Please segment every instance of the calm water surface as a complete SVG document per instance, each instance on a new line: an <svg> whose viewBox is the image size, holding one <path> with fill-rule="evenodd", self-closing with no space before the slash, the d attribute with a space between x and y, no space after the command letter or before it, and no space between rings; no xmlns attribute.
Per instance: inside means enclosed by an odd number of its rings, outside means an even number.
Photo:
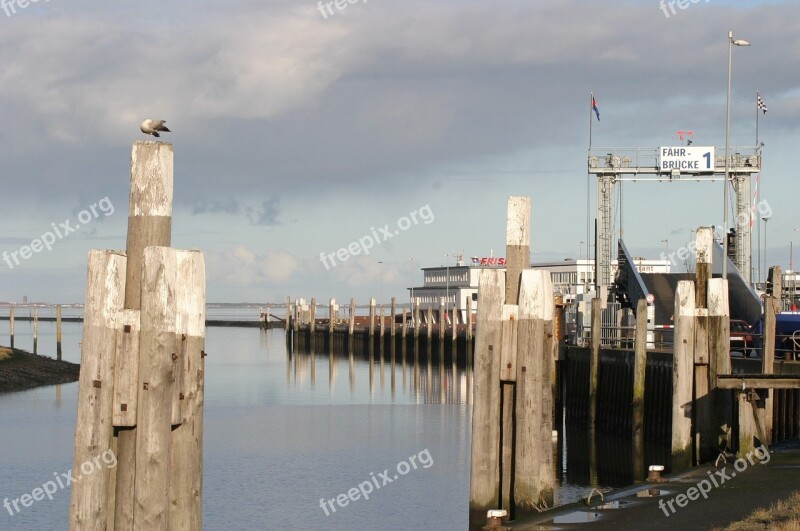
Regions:
<svg viewBox="0 0 800 531"><path fill-rule="evenodd" d="M448 364L403 369L400 360L393 370L387 352L383 365L377 357L374 366L357 358L352 365L346 355L335 356L332 363L327 354L287 356L282 330L207 328L206 389L204 442L204 528L236 530L286 529L466 529L467 522L470 440L470 415L465 372ZM72 448L77 402L77 383L0 395L0 498L17 498L72 468ZM12 516L0 506L0 529L60 530L68 528L69 488ZM386 471L399 477L371 494L327 515L320 506L320 499L331 499ZM64 323L64 359L79 362L81 324ZM55 332L53 323L39 324L40 351L47 354L55 352ZM556 500L563 502L575 500L590 489L563 481ZM27 323L16 323L16 347L32 349L31 326ZM404 475L397 474L397 465L413 456L419 464ZM8 322L0 322L0 343L8 344ZM559 474L566 481L568 469L560 459Z"/></svg>

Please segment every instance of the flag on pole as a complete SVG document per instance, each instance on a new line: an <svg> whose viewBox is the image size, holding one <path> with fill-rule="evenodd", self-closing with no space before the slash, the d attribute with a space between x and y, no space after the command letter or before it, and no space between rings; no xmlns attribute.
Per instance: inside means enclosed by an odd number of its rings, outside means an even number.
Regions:
<svg viewBox="0 0 800 531"><path fill-rule="evenodd" d="M764 115L765 114L766 114L768 110L766 105L760 94L757 93L757 105L758 109L762 110Z"/></svg>
<svg viewBox="0 0 800 531"><path fill-rule="evenodd" d="M592 108L596 115L598 121L600 121L600 116L596 101L594 97L592 97Z"/></svg>

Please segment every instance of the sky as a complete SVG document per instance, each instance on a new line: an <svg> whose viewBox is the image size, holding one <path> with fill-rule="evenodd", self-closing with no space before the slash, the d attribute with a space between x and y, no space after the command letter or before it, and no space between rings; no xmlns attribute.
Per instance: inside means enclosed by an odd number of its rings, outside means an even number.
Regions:
<svg viewBox="0 0 800 531"><path fill-rule="evenodd" d="M467 0L359 0L326 7L310 0L177 1L5 0L0 5L0 115L0 166L3 221L0 236L0 301L83 302L88 251L125 248L132 142L147 139L138 129L143 118L166 119L175 153L173 247L204 250L209 302L281 302L287 298L408 300L408 286L422 284L421 268L455 263L455 256L504 256L507 196L532 197L532 254L535 261L561 260L585 253L588 143L590 117L593 148L680 146L677 131L694 130L694 145L725 146L728 30L753 45L734 49L731 112L731 146L755 146L755 93L759 90L770 111L759 120L759 140L765 143L760 189L772 215L766 230L769 264L788 268L792 238L800 245L800 209L796 179L800 118L800 2L691 0L661 4L656 0L542 0L490 2ZM624 240L633 254L652 258L688 243L696 226L722 224L722 182L710 183L625 183L621 205ZM23 259L20 250L65 224L73 230ZM594 92L601 119L592 118L589 101Z"/></svg>

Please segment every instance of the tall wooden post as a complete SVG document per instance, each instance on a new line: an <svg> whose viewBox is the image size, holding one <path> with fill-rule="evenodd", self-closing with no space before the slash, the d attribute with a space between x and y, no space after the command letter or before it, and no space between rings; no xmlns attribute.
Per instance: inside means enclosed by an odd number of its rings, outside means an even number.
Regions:
<svg viewBox="0 0 800 531"><path fill-rule="evenodd" d="M634 453L633 460L634 481L644 480L643 456L644 448L643 435L645 384L647 356L647 309L648 305L645 299L637 301L636 324L634 346L634 375L632 409L632 428Z"/></svg>
<svg viewBox="0 0 800 531"><path fill-rule="evenodd" d="M284 326L285 324L285 331L287 338L289 337L291 322L291 297L287 295L286 308L286 316Z"/></svg>
<svg viewBox="0 0 800 531"><path fill-rule="evenodd" d="M56 338L57 360L62 361L62 306L57 304L56 311Z"/></svg>
<svg viewBox="0 0 800 531"><path fill-rule="evenodd" d="M515 413L516 422L513 496L515 517L536 512L542 504L552 507L555 482L551 433L553 426L553 397L550 383L553 370L553 345L557 342L553 332L555 303L550 273L545 271L526 269L522 271L519 298L519 317L517 335L516 388Z"/></svg>
<svg viewBox="0 0 800 531"><path fill-rule="evenodd" d="M383 344L383 340L385 328L385 310L383 305L380 305L380 327L379 336L381 339L381 347Z"/></svg>
<svg viewBox="0 0 800 531"><path fill-rule="evenodd" d="M81 365L78 393L78 410L76 423L73 471L82 478L72 484L70 508L70 529L74 531L105 529L107 521L107 497L112 469L102 463L111 463L112 413L116 335L124 299L124 285L126 273L126 257L122 254L109 251L91 251L89 255L83 330ZM91 463L93 472L89 474L82 473L82 466L87 467L86 463ZM100 463L99 469L94 469L94 463Z"/></svg>
<svg viewBox="0 0 800 531"><path fill-rule="evenodd" d="M675 324L674 335L674 344L672 410L672 471L678 471L692 466L692 427L691 420L694 353L695 296L694 281L679 281L675 297L674 320Z"/></svg>
<svg viewBox="0 0 800 531"><path fill-rule="evenodd" d="M33 353L36 354L38 353L38 307L34 307L33 326Z"/></svg>
<svg viewBox="0 0 800 531"><path fill-rule="evenodd" d="M500 372L501 322L505 289L505 276L499 270L481 270L479 280L479 308L476 333L472 430L470 496L470 529L479 528L484 525L487 511L498 508L500 487L499 483L500 405L500 386L498 381Z"/></svg>
<svg viewBox="0 0 800 531"><path fill-rule="evenodd" d="M371 341L374 336L375 328L376 306L376 302L375 298L371 298L369 305L369 336Z"/></svg>
<svg viewBox="0 0 800 531"><path fill-rule="evenodd" d="M762 358L762 374L774 374L775 347L776 316L779 311L779 300L771 296L766 298L764 308ZM773 439L773 428L774 390L767 390L765 396L766 400L765 409L765 429L767 441L765 443L772 443Z"/></svg>
<svg viewBox="0 0 800 531"><path fill-rule="evenodd" d="M310 339L312 343L314 339L316 321L316 309L317 305L316 302L316 298L312 298L310 305L309 328Z"/></svg>
<svg viewBox="0 0 800 531"><path fill-rule="evenodd" d="M391 297L391 309L390 334L394 343L394 339L396 332L395 317L397 308L396 305L396 297Z"/></svg>
<svg viewBox="0 0 800 531"><path fill-rule="evenodd" d="M473 336L472 331L473 318L472 311L472 298L471 296L467 298L467 317L466 321L467 327L466 332L466 336L468 344L467 350L468 352L468 359L470 358L469 353L469 344L472 340Z"/></svg>
<svg viewBox="0 0 800 531"><path fill-rule="evenodd" d="M419 336L420 328L420 312L419 303L416 299L412 304L413 305L414 319L414 332L415 344Z"/></svg>
<svg viewBox="0 0 800 531"><path fill-rule="evenodd" d="M178 283L176 297L177 324L184 346L183 366L179 369L184 373L183 388L183 423L172 431L170 445L169 510L169 528L196 531L202 530L203 440L204 385L206 294L205 264L202 253L198 251L177 251Z"/></svg>
<svg viewBox="0 0 800 531"><path fill-rule="evenodd" d="M142 274L145 248L151 246L168 247L171 242L171 220L173 196L173 146L168 143L148 141L137 141L132 146L129 212L127 238L127 260L128 264L125 283L125 309L141 310ZM119 429L117 436L118 455L115 482L115 511L114 524L116 529L125 530L134 529L136 454L137 428Z"/></svg>
<svg viewBox="0 0 800 531"><path fill-rule="evenodd" d="M445 335L447 327L447 314L446 307L445 298L440 298L439 304L438 315L438 338L440 341L444 340Z"/></svg>
<svg viewBox="0 0 800 531"><path fill-rule="evenodd" d="M348 333L349 339L351 342L354 332L355 321L356 305L355 299L351 297L350 304L350 311L348 329Z"/></svg>
<svg viewBox="0 0 800 531"><path fill-rule="evenodd" d="M713 236L711 227L699 227L696 232L695 308L696 312L694 339L694 400L693 421L695 428L695 463L706 462L714 459L719 454L717 427L714 427L715 405L711 390L716 384L710 372L714 350L709 348L709 290L708 283L712 276L712 248Z"/></svg>
<svg viewBox="0 0 800 531"><path fill-rule="evenodd" d="M726 279L709 279L708 286L709 345L709 389L715 408L712 423L714 438L711 442L716 445L715 451L723 448L729 443L732 423L731 413L731 391L717 388L717 376L721 374L731 374L732 370L730 358L730 316L728 283Z"/></svg>
<svg viewBox="0 0 800 531"><path fill-rule="evenodd" d="M599 370L601 339L601 299L596 297L591 300L591 353L590 366L589 389L589 426L590 430L594 429L596 420L597 402L597 395L599 384Z"/></svg>
<svg viewBox="0 0 800 531"><path fill-rule="evenodd" d="M332 346L333 345L335 325L336 325L336 313L337 307L335 298L331 298L329 302L329 326L328 330L329 338L329 345Z"/></svg>
<svg viewBox="0 0 800 531"><path fill-rule="evenodd" d="M15 307L13 303L10 308L9 314L10 332L10 347L13 349L15 345Z"/></svg>

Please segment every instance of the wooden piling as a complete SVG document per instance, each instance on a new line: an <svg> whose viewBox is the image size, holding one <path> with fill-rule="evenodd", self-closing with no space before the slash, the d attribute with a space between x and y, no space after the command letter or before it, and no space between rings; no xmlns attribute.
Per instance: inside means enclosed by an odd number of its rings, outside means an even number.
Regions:
<svg viewBox="0 0 800 531"><path fill-rule="evenodd" d="M62 306L57 304L56 311L56 340L57 360L60 361L62 360Z"/></svg>
<svg viewBox="0 0 800 531"><path fill-rule="evenodd" d="M38 353L38 307L34 307L33 326L33 353L36 354Z"/></svg>
<svg viewBox="0 0 800 531"><path fill-rule="evenodd" d="M467 326L466 331L466 337L468 344L472 341L473 337L472 324L473 324L472 305L472 298L471 296L467 298L467 317L466 322ZM469 347L467 348L468 354L468 359L471 357L469 351Z"/></svg>
<svg viewBox="0 0 800 531"><path fill-rule="evenodd" d="M169 142L137 141L132 145L128 224L127 233L127 269L125 283L125 309L141 310L142 274L145 248L151 246L168 247L171 243L171 222L173 195L173 147ZM114 525L116 529L125 530L134 529L136 456L137 428L118 429L117 438L118 451L115 482L115 510Z"/></svg>
<svg viewBox="0 0 800 531"><path fill-rule="evenodd" d="M420 330L420 311L419 304L418 300L414 300L412 304L414 313L414 331L415 345L418 341Z"/></svg>
<svg viewBox="0 0 800 531"><path fill-rule="evenodd" d="M288 339L289 335L291 323L291 297L287 295L286 308L286 316L284 326L285 324L285 332Z"/></svg>
<svg viewBox="0 0 800 531"><path fill-rule="evenodd" d="M376 302L375 298L371 298L369 305L369 336L371 340L374 336L375 330L376 306Z"/></svg>
<svg viewBox="0 0 800 531"><path fill-rule="evenodd" d="M427 337L429 344L432 338L433 324L433 315L432 306L430 303L427 308L426 320L427 322Z"/></svg>
<svg viewBox="0 0 800 531"><path fill-rule="evenodd" d="M674 320L675 326L674 330L672 404L672 431L671 454L673 472L685 469L692 465L692 402L694 356L695 293L693 281L679 281L675 297Z"/></svg>
<svg viewBox="0 0 800 531"><path fill-rule="evenodd" d="M313 343L314 338L316 323L316 298L312 298L310 305L309 328L310 339Z"/></svg>
<svg viewBox="0 0 800 531"><path fill-rule="evenodd" d="M505 287L505 275L499 270L481 270L479 280L479 310L477 321L473 389L473 402L470 495L470 528L479 528L484 525L487 511L498 508L500 487L499 482L500 408L500 386L498 381L500 372L501 324Z"/></svg>
<svg viewBox="0 0 800 531"><path fill-rule="evenodd" d="M644 405L647 356L647 309L648 305L646 299L640 299L637 303L635 336L634 345L634 367L632 409L633 461L634 481L644 480L643 456L644 450Z"/></svg>
<svg viewBox="0 0 800 531"><path fill-rule="evenodd" d="M348 334L351 341L354 333L355 320L356 306L355 298L351 298L350 303L350 311L348 329Z"/></svg>
<svg viewBox="0 0 800 531"><path fill-rule="evenodd" d="M553 413L553 398L550 384L553 367L552 349L556 339L553 334L554 306L553 290L550 273L545 271L527 269L522 271L519 290L519 320L517 326L517 347L515 417L516 421L513 495L515 518L537 512L542 505L552 507L555 482L552 445Z"/></svg>
<svg viewBox="0 0 800 531"><path fill-rule="evenodd" d="M457 308L455 303L452 308L451 315L451 339L454 343L457 339L458 321L457 315L458 316Z"/></svg>
<svg viewBox="0 0 800 531"><path fill-rule="evenodd" d="M401 336L403 340L403 343L405 343L405 339L407 336L407 312L405 308L402 308L401 329Z"/></svg>
<svg viewBox="0 0 800 531"><path fill-rule="evenodd" d="M699 463L713 460L718 454L718 435L714 426L715 411L716 407L712 395L712 378L710 372L711 359L713 352L709 347L709 340L708 283L712 276L712 249L713 237L711 227L699 227L696 232L695 310L694 353L694 406L693 411L695 462Z"/></svg>
<svg viewBox="0 0 800 531"><path fill-rule="evenodd" d="M438 340L443 341L446 333L447 325L447 315L445 298L440 296L438 314L437 313L438 320Z"/></svg>
<svg viewBox="0 0 800 531"><path fill-rule="evenodd" d="M13 348L15 347L15 308L14 304L11 304L9 312L10 334L10 347Z"/></svg>
<svg viewBox="0 0 800 531"><path fill-rule="evenodd" d="M117 427L135 427L137 415L139 383L139 363L140 317L140 310L122 310L120 327L117 331L115 354L115 365L113 403L113 425Z"/></svg>
<svg viewBox="0 0 800 531"><path fill-rule="evenodd" d="M774 374L775 347L776 316L779 311L779 300L772 296L768 296L765 301L764 311L762 353L762 374ZM773 418L775 391L771 390L766 390L765 417L765 429L766 443L773 443Z"/></svg>
<svg viewBox="0 0 800 531"><path fill-rule="evenodd" d="M183 365L180 369L183 373L183 423L171 431L170 452L169 489L169 528L191 531L202 530L203 453L204 374L205 344L206 292L205 264L202 253L198 251L177 251L178 283L176 293L176 306L178 331L184 345Z"/></svg>
<svg viewBox="0 0 800 531"><path fill-rule="evenodd" d="M596 420L597 402L597 395L599 383L599 366L601 342L601 299L596 297L591 300L591 353L590 366L589 389L589 425L590 429L594 429Z"/></svg>
<svg viewBox="0 0 800 531"><path fill-rule="evenodd" d="M397 307L396 306L396 297L391 297L391 306L390 335L393 339L396 334L396 327L395 323L396 319L395 319Z"/></svg>
<svg viewBox="0 0 800 531"><path fill-rule="evenodd" d="M81 368L78 389L78 408L75 435L73 470L83 477L72 485L70 508L70 527L71 531L105 529L107 522L107 500L111 469L107 466L100 466L91 473L80 473L85 464L108 460L113 430L112 422L113 392L116 335L124 299L124 287L126 272L126 258L123 254L109 251L91 251L89 255L84 312L83 335L81 346Z"/></svg>
<svg viewBox="0 0 800 531"><path fill-rule="evenodd" d="M381 339L381 346L383 346L383 342L385 327L385 313L384 306L380 304L380 327L379 336Z"/></svg>
<svg viewBox="0 0 800 531"><path fill-rule="evenodd" d="M709 391L715 407L714 414L711 419L711 430L715 437L710 442L714 445L710 454L723 449L730 444L732 420L730 412L732 398L731 391L717 388L717 376L721 374L731 374L730 347L730 319L728 281L720 278L708 280L709 360Z"/></svg>
<svg viewBox="0 0 800 531"><path fill-rule="evenodd" d="M169 510L170 449L174 376L173 354L177 330L176 313L177 256L175 250L167 247L146 247L144 253L141 275L141 320L139 382L139 408L137 412L134 525L134 529L169 530Z"/></svg>
<svg viewBox="0 0 800 531"><path fill-rule="evenodd" d="M333 346L334 333L336 322L336 317L335 315L337 306L334 298L331 298L329 302L329 324L328 328L329 340L329 350L331 350Z"/></svg>

